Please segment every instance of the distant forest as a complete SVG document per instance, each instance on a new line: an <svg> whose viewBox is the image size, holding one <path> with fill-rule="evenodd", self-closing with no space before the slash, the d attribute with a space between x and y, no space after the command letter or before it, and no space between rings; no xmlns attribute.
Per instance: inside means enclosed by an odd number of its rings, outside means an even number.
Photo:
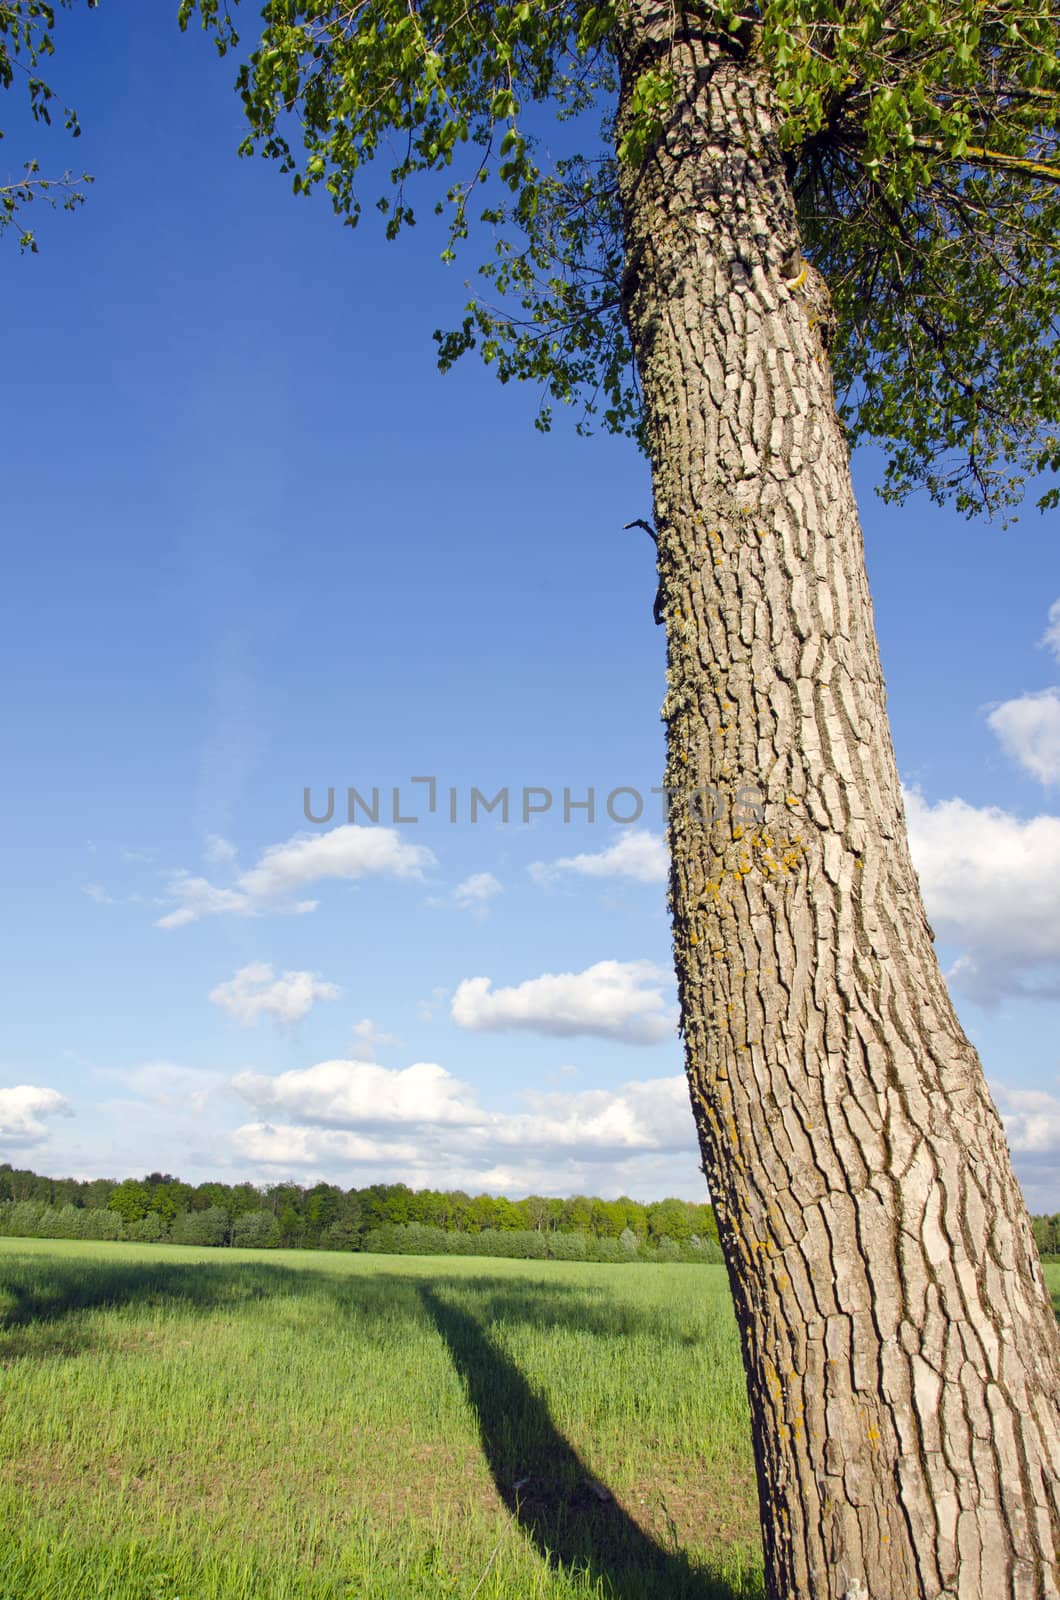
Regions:
<svg viewBox="0 0 1060 1600"><path fill-rule="evenodd" d="M140 1180L50 1178L4 1163L0 1165L0 1236L103 1240L251 1248L295 1248L403 1254L450 1254L624 1262L680 1260L718 1264L722 1259L712 1205L669 1198L645 1204L626 1197L610 1200L580 1195L565 1199L536 1196L518 1200L459 1191L413 1190L401 1183L347 1189L321 1182L307 1188L288 1182L265 1186L208 1182L194 1186L157 1171ZM1043 1259L1060 1259L1060 1215L1032 1216L1033 1234Z"/></svg>
<svg viewBox="0 0 1060 1600"><path fill-rule="evenodd" d="M155 1172L142 1179L54 1179L5 1163L0 1166L0 1236L37 1237L260 1248L298 1248L389 1253L483 1255L624 1262L651 1260L722 1261L712 1205L669 1198L646 1204L624 1197L613 1201L581 1195L565 1199L536 1196L518 1200L459 1191L413 1190L401 1183L346 1189L322 1182L307 1188L288 1182L265 1186L209 1182L193 1186L171 1175Z"/></svg>

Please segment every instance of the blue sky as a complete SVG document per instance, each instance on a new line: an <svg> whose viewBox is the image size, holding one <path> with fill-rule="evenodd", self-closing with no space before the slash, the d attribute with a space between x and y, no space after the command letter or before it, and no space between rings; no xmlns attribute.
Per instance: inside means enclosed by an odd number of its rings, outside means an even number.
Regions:
<svg viewBox="0 0 1060 1600"><path fill-rule="evenodd" d="M264 163L237 160L240 124L231 66L159 8L108 0L97 11L62 16L53 80L80 111L81 141L27 126L14 102L3 107L2 182L33 154L47 171L83 165L97 178L80 213L34 216L41 253L24 257L4 238L3 450L5 751L6 1000L0 1037L0 1159L80 1176L168 1169L189 1178L396 1180L505 1191L702 1195L676 1037L658 812L622 828L606 818L605 796L623 786L648 796L662 769L663 640L651 617L655 570L648 538L622 525L651 511L647 465L625 441L579 438L565 415L546 437L531 427L537 399L468 362L441 378L430 334L460 320L475 246L446 269L433 225L387 246L373 216L353 233ZM928 908L961 1017L983 1054L1032 1207L1060 1209L1060 608L1055 523L1031 509L1009 530L964 522L924 501L886 508L872 492L879 462L867 451L854 461L897 751ZM381 790L379 828L338 833L346 786ZM513 794L513 820L467 819L471 788ZM304 820L305 785L319 804L334 785L341 813L327 830ZM562 820L563 789L597 792L598 818ZM543 785L557 797L551 814L519 821L521 790ZM438 811L428 816L414 775L436 776ZM392 824L392 787L419 822Z"/></svg>

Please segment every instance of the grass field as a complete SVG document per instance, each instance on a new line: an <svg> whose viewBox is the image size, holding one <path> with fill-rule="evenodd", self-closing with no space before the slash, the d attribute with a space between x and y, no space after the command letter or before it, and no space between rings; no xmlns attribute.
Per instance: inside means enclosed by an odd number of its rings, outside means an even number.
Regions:
<svg viewBox="0 0 1060 1600"><path fill-rule="evenodd" d="M748 1422L736 1336L723 1268L673 1265L631 1267L276 1252L269 1253L0 1240L0 1595L3 1600L256 1600L459 1596L481 1600L610 1596L624 1600L749 1600L762 1594Z"/></svg>
<svg viewBox="0 0 1060 1600"><path fill-rule="evenodd" d="M763 1595L748 1422L736 1336L723 1269L674 1265L641 1268L522 1262L247 1252L0 1240L0 1600L394 1600L451 1595L472 1599L750 1600Z"/></svg>

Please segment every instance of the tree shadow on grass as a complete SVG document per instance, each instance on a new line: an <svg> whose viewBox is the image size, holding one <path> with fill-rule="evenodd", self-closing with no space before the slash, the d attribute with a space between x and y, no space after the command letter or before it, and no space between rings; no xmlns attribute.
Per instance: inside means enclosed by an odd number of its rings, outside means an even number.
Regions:
<svg viewBox="0 0 1060 1600"><path fill-rule="evenodd" d="M222 1306L237 1310L248 1303L285 1298L326 1298L342 1316L355 1319L364 1338L386 1333L395 1314L418 1318L425 1314L419 1290L425 1278L410 1269L409 1274L329 1271L327 1253L316 1254L312 1267L289 1266L262 1253L255 1260L226 1261L221 1250L216 1260L144 1259L130 1255L129 1260L94 1255L91 1241L70 1255L0 1253L0 1337L20 1330L39 1338L49 1326L55 1333L55 1346L76 1354L80 1334L87 1334L85 1313L129 1306L177 1310L206 1316ZM484 1273L464 1276L444 1272L430 1272L432 1286L471 1295L488 1307L491 1319L531 1325L545 1331L570 1327L605 1339L645 1333L660 1345L693 1345L695 1336L675 1330L664 1310L617 1303L602 1295L595 1299L584 1285L525 1280L515 1290L511 1278Z"/></svg>
<svg viewBox="0 0 1060 1600"><path fill-rule="evenodd" d="M666 1341L689 1342L651 1313L627 1306L616 1319L614 1305L588 1300L583 1286L528 1281L515 1294L510 1277L331 1273L262 1260L237 1262L93 1259L88 1251L64 1258L37 1254L0 1258L0 1366L11 1359L74 1356L105 1342L88 1314L99 1309L150 1308L202 1316L277 1299L323 1296L332 1304L354 1338L388 1337L395 1318L422 1319L437 1331L464 1385L475 1414L485 1459L502 1500L542 1557L555 1569L586 1574L610 1600L739 1600L740 1590L655 1543L592 1477L582 1459L555 1427L546 1402L466 1307L468 1300L484 1316L506 1323L528 1323L541 1329L571 1327L604 1339L637 1330Z"/></svg>
<svg viewBox="0 0 1060 1600"><path fill-rule="evenodd" d="M428 1285L420 1285L420 1297L464 1383L476 1417L483 1450L498 1493L516 1521L551 1567L583 1572L614 1600L737 1600L737 1592L728 1583L693 1566L682 1552L665 1550L653 1541L591 1475L584 1462L553 1424L545 1399L536 1393L510 1357L498 1347L473 1317Z"/></svg>
<svg viewBox="0 0 1060 1600"><path fill-rule="evenodd" d="M303 1280L314 1275L256 1262L239 1264L93 1259L90 1243L78 1256L53 1257L43 1254L0 1254L0 1367L16 1361L75 1357L108 1344L109 1335L91 1320L91 1312L129 1307L196 1313L205 1317L220 1308L230 1309L282 1295L306 1293Z"/></svg>

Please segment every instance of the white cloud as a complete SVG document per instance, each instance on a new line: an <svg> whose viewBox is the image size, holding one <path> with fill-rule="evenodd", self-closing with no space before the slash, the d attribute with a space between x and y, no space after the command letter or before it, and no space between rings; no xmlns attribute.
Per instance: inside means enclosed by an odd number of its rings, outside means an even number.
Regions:
<svg viewBox="0 0 1060 1600"><path fill-rule="evenodd" d="M1015 1089L993 1082L990 1087L1002 1116L1009 1144L1014 1154L1052 1155L1060 1165L1060 1097L1039 1089Z"/></svg>
<svg viewBox="0 0 1060 1600"><path fill-rule="evenodd" d="M355 1164L387 1164L416 1162L420 1153L416 1144L409 1142L386 1142L338 1129L307 1128L288 1124L255 1123L242 1125L233 1132L232 1140L236 1155L268 1169L287 1172L295 1168L308 1167L316 1171L333 1170Z"/></svg>
<svg viewBox="0 0 1060 1600"><path fill-rule="evenodd" d="M1001 1115L1024 1197L1030 1211L1053 1213L1057 1210L1057 1196L1060 1191L1060 1097L1042 1089L1020 1089L992 1081L989 1087Z"/></svg>
<svg viewBox="0 0 1060 1600"><path fill-rule="evenodd" d="M663 1039L673 1028L675 1017L664 996L663 985L669 986L669 976L651 962L602 961L579 973L545 974L512 987L493 990L490 978L477 977L461 981L452 1000L450 1016L462 1028L477 1031L522 1030L554 1036L592 1035L645 1045Z"/></svg>
<svg viewBox="0 0 1060 1600"><path fill-rule="evenodd" d="M644 830L631 829L622 833L614 843L602 851L561 858L551 863L535 862L529 868L530 875L538 882L547 882L567 872L592 877L625 876L644 883L661 883L667 880L669 868L669 858L664 838Z"/></svg>
<svg viewBox="0 0 1060 1600"><path fill-rule="evenodd" d="M353 1028L354 1040L349 1049L350 1058L357 1061L375 1062L377 1048L396 1045L401 1042L397 1037L378 1030L373 1020L369 1018L363 1018Z"/></svg>
<svg viewBox="0 0 1060 1600"><path fill-rule="evenodd" d="M238 970L233 978L215 987L209 994L210 1001L226 1010L237 1021L245 1026L252 1026L267 1015L283 1023L293 1023L306 1017L317 1000L336 1000L341 992L336 984L324 981L311 971L285 971L277 978L270 963L252 963Z"/></svg>
<svg viewBox="0 0 1060 1600"><path fill-rule="evenodd" d="M179 872L170 877L169 894L179 904L158 921L158 927L175 928L214 915L255 916L267 911L300 914L315 910L318 901L291 899L302 886L325 880L355 880L374 873L416 880L435 859L429 848L408 842L393 829L347 824L316 835L296 835L286 842L266 848L256 865L240 874L231 888L215 886L206 879Z"/></svg>
<svg viewBox="0 0 1060 1600"><path fill-rule="evenodd" d="M481 1107L471 1089L435 1063L419 1063L404 1069L385 1069L371 1062L331 1061L271 1078L247 1073L234 1080L234 1088L259 1112L259 1119L234 1131L237 1154L278 1171L307 1167L321 1173L345 1165L382 1167L390 1181L397 1181L394 1164L401 1165L401 1180L414 1184L554 1192L608 1189L616 1193L636 1185L638 1164L680 1160L694 1173L695 1134L684 1075L625 1084L616 1089L525 1095L526 1110L497 1112ZM655 1189L672 1191L671 1180L659 1177Z"/></svg>
<svg viewBox="0 0 1060 1600"><path fill-rule="evenodd" d="M911 847L929 917L941 942L955 947L960 958L946 976L983 1004L995 1003L1004 993L1060 993L1060 817L1045 814L1025 821L996 807L976 808L957 798L929 805L915 789L905 795Z"/></svg>
<svg viewBox="0 0 1060 1600"><path fill-rule="evenodd" d="M73 1112L65 1096L51 1088L27 1085L0 1088L0 1148L24 1147L40 1143L48 1136L49 1130L42 1118L57 1115L72 1116Z"/></svg>
<svg viewBox="0 0 1060 1600"><path fill-rule="evenodd" d="M295 836L284 844L268 847L256 867L240 876L239 887L257 899L272 899L292 892L308 884L326 879L354 880L371 874L385 874L403 878L421 879L423 868L434 863L434 855L427 847L409 843L395 829L347 824L319 834Z"/></svg>
<svg viewBox="0 0 1060 1600"><path fill-rule="evenodd" d="M488 901L502 891L502 885L492 873L480 872L471 875L458 884L454 892L454 900L461 909L469 910L479 915L483 915L487 908Z"/></svg>
<svg viewBox="0 0 1060 1600"><path fill-rule="evenodd" d="M235 859L238 853L236 846L218 834L209 834L206 839L203 853L206 860L212 863L226 863Z"/></svg>
<svg viewBox="0 0 1060 1600"><path fill-rule="evenodd" d="M1006 752L1043 785L1060 784L1060 687L1054 686L1001 703L991 712L987 720Z"/></svg>
<svg viewBox="0 0 1060 1600"><path fill-rule="evenodd" d="M196 922L203 917L228 914L246 916L256 915L259 909L247 895L237 890L216 887L203 878L192 876L182 870L171 877L168 887L168 895L179 902L176 908L157 920L156 925L161 928L170 929ZM314 902L304 909L315 909Z"/></svg>
<svg viewBox="0 0 1060 1600"><path fill-rule="evenodd" d="M1060 597L1051 606L1048 615L1048 626L1040 642L1043 647L1050 649L1056 658L1060 661Z"/></svg>
<svg viewBox="0 0 1060 1600"><path fill-rule="evenodd" d="M500 1143L527 1149L555 1150L573 1147L582 1151L616 1152L684 1150L694 1141L688 1086L683 1073L669 1078L625 1083L620 1089L526 1094L530 1111L505 1117L494 1127Z"/></svg>
<svg viewBox="0 0 1060 1600"><path fill-rule="evenodd" d="M404 1069L387 1069L373 1062L346 1059L321 1062L307 1069L289 1071L274 1077L245 1072L233 1079L233 1087L242 1098L262 1111L276 1111L299 1120L349 1127L415 1123L456 1124L469 1122L478 1115L469 1088L435 1063L416 1063Z"/></svg>

